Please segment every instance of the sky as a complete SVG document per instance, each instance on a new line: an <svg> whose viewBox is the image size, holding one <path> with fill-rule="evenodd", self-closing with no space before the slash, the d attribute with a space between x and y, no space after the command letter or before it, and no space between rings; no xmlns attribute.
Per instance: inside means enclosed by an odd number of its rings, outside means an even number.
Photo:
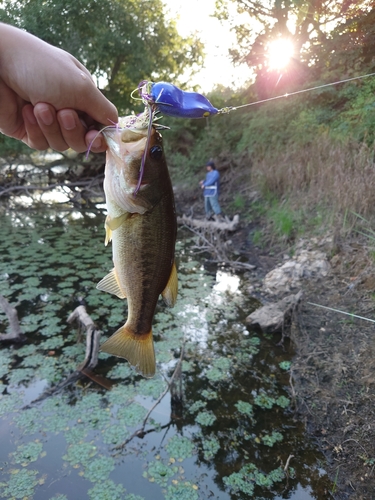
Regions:
<svg viewBox="0 0 375 500"><path fill-rule="evenodd" d="M199 85L201 91L208 92L217 84L221 84L233 88L242 88L251 77L251 72L247 65L242 65L239 67L234 67L230 60L228 49L235 44L236 39L234 33L231 33L228 26L223 25L220 21L215 18L211 17L215 9L215 0L163 0L172 17L177 19L177 29L182 36L186 36L190 34L194 31L198 31L202 42L204 43L206 55L204 65L197 75L192 79L191 83L195 85Z"/></svg>

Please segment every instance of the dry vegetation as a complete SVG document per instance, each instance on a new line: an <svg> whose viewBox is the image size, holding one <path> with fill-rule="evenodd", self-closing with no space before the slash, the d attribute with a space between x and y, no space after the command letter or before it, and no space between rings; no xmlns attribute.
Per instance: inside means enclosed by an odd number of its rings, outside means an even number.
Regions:
<svg viewBox="0 0 375 500"><path fill-rule="evenodd" d="M266 189L280 198L289 198L296 207L311 208L318 206L330 207L334 212L344 214L349 211L358 213L365 217L370 216L374 210L375 176L374 153L365 143L358 144L351 141L346 144L337 142L325 134L319 137L301 149L286 148L284 152L276 158L265 158L255 163L252 172L252 180L260 189Z"/></svg>

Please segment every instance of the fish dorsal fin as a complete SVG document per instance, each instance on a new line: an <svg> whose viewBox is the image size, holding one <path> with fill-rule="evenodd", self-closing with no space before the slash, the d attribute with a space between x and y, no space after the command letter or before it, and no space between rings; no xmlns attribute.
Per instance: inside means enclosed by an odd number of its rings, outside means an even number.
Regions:
<svg viewBox="0 0 375 500"><path fill-rule="evenodd" d="M113 294L122 299L126 298L126 294L121 289L116 276L114 267L111 272L106 275L97 285L96 288L103 291Z"/></svg>
<svg viewBox="0 0 375 500"><path fill-rule="evenodd" d="M137 372L147 378L150 378L154 376L156 368L152 331L145 334L136 334L129 329L126 325L125 325L118 330L107 340L103 343L100 349L103 352L127 359L131 365L135 368Z"/></svg>
<svg viewBox="0 0 375 500"><path fill-rule="evenodd" d="M173 307L176 302L178 290L178 278L177 271L175 263L173 263L171 273L167 284L165 288L162 293L162 296L165 302L168 307Z"/></svg>
<svg viewBox="0 0 375 500"><path fill-rule="evenodd" d="M128 212L124 212L121 216L114 218L110 217L108 214L105 221L105 230L106 232L105 245L106 247L111 240L112 240L112 232L119 228L128 218L131 214Z"/></svg>

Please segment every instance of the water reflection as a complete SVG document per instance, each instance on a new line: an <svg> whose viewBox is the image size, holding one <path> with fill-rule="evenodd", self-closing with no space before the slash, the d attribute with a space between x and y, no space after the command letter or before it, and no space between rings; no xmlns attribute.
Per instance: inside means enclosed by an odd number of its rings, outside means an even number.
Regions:
<svg viewBox="0 0 375 500"><path fill-rule="evenodd" d="M240 283L240 277L226 271L218 270L216 274L216 283L213 287L214 291L220 292L224 292L235 293L239 291Z"/></svg>

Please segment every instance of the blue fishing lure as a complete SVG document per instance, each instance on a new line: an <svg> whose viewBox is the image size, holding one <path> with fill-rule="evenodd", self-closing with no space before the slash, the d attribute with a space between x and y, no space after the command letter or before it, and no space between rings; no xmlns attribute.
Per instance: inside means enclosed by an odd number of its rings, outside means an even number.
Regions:
<svg viewBox="0 0 375 500"><path fill-rule="evenodd" d="M195 92L186 92L174 85L166 82L155 82L141 82L138 88L143 102L154 107L165 115L181 118L202 118L216 114L220 111L212 105L207 98L200 94Z"/></svg>

